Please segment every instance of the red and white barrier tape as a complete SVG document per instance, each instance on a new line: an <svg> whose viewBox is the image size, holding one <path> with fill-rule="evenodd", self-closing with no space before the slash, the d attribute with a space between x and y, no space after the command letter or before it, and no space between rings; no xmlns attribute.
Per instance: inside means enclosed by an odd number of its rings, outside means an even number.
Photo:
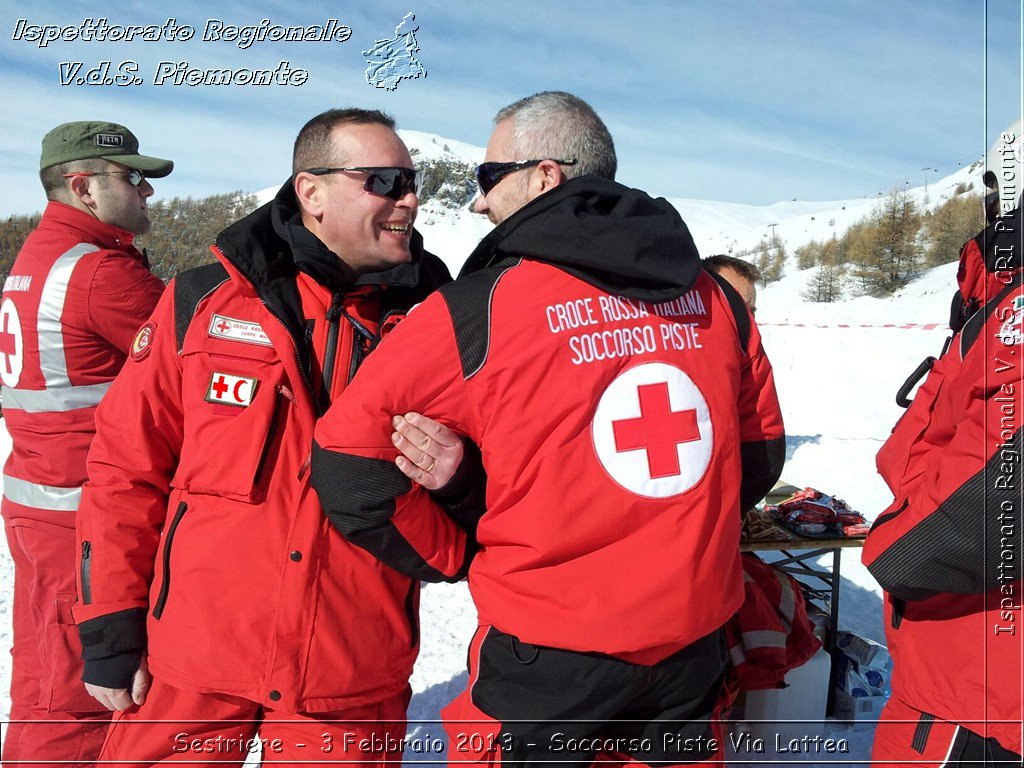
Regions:
<svg viewBox="0 0 1024 768"><path fill-rule="evenodd" d="M942 323L929 323L923 324L913 323L897 324L893 323L885 324L859 324L851 323L847 324L791 323L758 322L758 327L786 327L831 329L832 328L852 329L869 328L885 328L905 330L939 330L948 331L948 324Z"/></svg>

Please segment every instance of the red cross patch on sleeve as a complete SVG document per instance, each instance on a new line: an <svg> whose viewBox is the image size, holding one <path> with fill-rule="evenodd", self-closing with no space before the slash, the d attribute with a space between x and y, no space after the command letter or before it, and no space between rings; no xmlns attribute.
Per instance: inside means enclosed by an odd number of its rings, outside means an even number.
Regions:
<svg viewBox="0 0 1024 768"><path fill-rule="evenodd" d="M219 372L214 372L205 398L207 402L218 404L242 407L248 407L251 403L258 385L258 379L254 378L235 376Z"/></svg>

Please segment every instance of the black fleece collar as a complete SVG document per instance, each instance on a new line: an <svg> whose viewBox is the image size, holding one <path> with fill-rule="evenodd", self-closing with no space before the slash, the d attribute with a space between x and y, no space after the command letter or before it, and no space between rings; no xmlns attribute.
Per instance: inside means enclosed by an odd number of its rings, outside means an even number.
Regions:
<svg viewBox="0 0 1024 768"><path fill-rule="evenodd" d="M605 291L646 301L663 302L680 296L693 286L701 271L700 257L689 230L674 207L662 198L655 199L640 191L594 175L570 180L530 202L503 222L481 241L463 267L462 275L481 269L505 257L514 256L550 263Z"/></svg>

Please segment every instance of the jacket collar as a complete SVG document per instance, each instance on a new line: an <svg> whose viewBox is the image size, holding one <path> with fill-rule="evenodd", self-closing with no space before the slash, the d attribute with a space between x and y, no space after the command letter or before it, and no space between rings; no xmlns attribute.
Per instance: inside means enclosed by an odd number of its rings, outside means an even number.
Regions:
<svg viewBox="0 0 1024 768"><path fill-rule="evenodd" d="M41 223L56 223L79 232L84 239L106 249L121 250L132 248L135 235L129 231L104 223L92 215L72 206L56 201L50 200L45 209Z"/></svg>
<svg viewBox="0 0 1024 768"><path fill-rule="evenodd" d="M688 228L674 207L665 200L597 176L583 176L569 180L531 201L500 224L483 239L464 264L461 275L465 275L510 256L549 263L606 292L655 303L676 298L692 288L702 271L701 259Z"/></svg>

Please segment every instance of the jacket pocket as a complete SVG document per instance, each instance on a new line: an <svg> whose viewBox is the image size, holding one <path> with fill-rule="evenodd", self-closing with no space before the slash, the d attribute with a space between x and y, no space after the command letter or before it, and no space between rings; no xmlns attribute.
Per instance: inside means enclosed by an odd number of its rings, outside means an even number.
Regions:
<svg viewBox="0 0 1024 768"><path fill-rule="evenodd" d="M276 439L283 426L289 401L287 388L282 384L283 372L281 364L267 359L197 352L183 355L184 432L179 464L171 485L191 493L214 495L237 501L250 502L259 501L261 476L271 460ZM256 350L270 356L273 350Z"/></svg>
<svg viewBox="0 0 1024 768"><path fill-rule="evenodd" d="M72 608L78 598L74 591L56 592L53 621L49 621L44 629L44 636L41 640L41 653L44 670L40 683L42 698L48 712L55 713L83 714L102 713L106 709L86 692L81 680L82 668L81 653L78 628L72 616Z"/></svg>
<svg viewBox="0 0 1024 768"><path fill-rule="evenodd" d="M159 621L163 613L168 597L171 580L171 551L174 537L178 527L187 510L186 502L180 502L166 534L162 554L162 576L161 587L157 598L153 605L152 616Z"/></svg>
<svg viewBox="0 0 1024 768"><path fill-rule="evenodd" d="M871 525L870 531L873 532L883 525L900 515L906 509L909 504L909 499L905 498L897 505L895 501L888 510L879 515Z"/></svg>

